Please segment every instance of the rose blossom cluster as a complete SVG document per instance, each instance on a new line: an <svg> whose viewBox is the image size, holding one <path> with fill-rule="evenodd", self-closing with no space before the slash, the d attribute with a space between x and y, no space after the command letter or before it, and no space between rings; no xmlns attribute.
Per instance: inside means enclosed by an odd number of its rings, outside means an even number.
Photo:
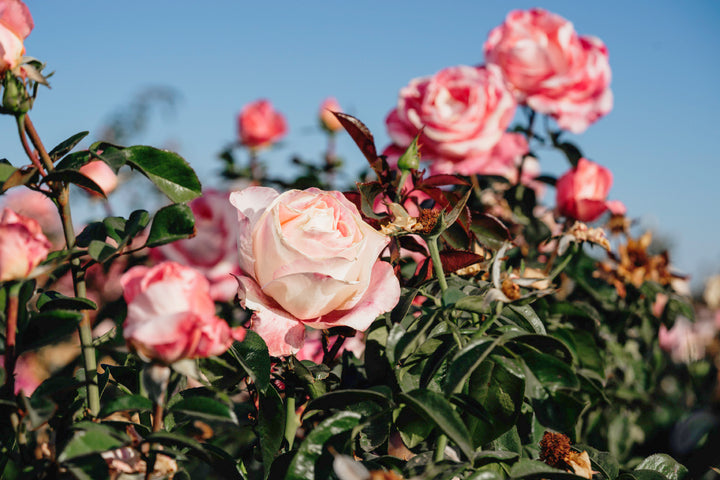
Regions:
<svg viewBox="0 0 720 480"><path fill-rule="evenodd" d="M296 353L303 345L307 327L322 329L338 326L346 326L362 331L368 328L378 315L391 310L399 301L400 287L391 265L378 258L390 240L363 221L356 207L339 192L327 192L315 188L287 191L281 194L268 187L251 187L230 194L230 201L237 210L239 223L238 248L242 273L239 277L239 296L243 306L253 310L252 327L265 341L272 356Z"/></svg>
<svg viewBox="0 0 720 480"><path fill-rule="evenodd" d="M561 128L578 133L612 109L612 94L608 86L611 79L607 50L601 41L593 37L579 36L571 23L561 17L541 9L532 9L527 11L518 10L510 13L503 24L492 30L484 46L486 65L477 67L457 66L446 68L433 75L414 79L400 91L397 106L386 116L386 125L392 144L384 152L392 164L419 133L422 159L429 162L430 172L505 176L512 182L517 182L518 161L529 152L526 144L520 153L507 149L507 145L521 146L505 131L514 116L516 104L526 105L555 119ZM531 167L526 174L523 163L523 184L538 175Z"/></svg>

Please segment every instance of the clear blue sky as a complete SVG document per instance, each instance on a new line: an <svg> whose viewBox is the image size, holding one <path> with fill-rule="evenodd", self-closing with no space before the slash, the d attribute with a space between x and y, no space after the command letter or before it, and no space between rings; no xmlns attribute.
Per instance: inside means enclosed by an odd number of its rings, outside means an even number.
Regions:
<svg viewBox="0 0 720 480"><path fill-rule="evenodd" d="M387 142L383 119L396 100L398 90L411 79L453 65L483 63L482 46L490 29L502 22L509 9L541 6L571 20L579 33L598 36L607 44L613 73L614 111L575 139L587 156L613 170L616 179L610 197L624 201L631 215L672 242L675 266L699 279L720 270L720 164L717 144L720 109L720 3L713 0L679 1L549 1L537 3L501 0L445 2L428 1L208 2L182 2L165 0L72 2L26 0L36 24L26 43L27 53L48 63L53 90L42 90L31 116L47 144L53 144L82 129L96 133L107 117L147 85L170 85L182 95L175 116L155 118L148 131L135 141L159 146L174 145L208 183L215 181L216 153L235 137L235 116L244 104L264 96L287 116L290 132L282 146L264 155L280 170L292 154L318 159L324 147L324 137L315 129L318 104L327 96L336 96L344 108L364 121L372 130L381 149ZM11 120L3 117L0 121L1 156L20 163L22 157ZM355 170L362 164L360 154L346 137L339 144L340 152ZM541 152L541 164L545 172L559 174L567 168L561 158Z"/></svg>

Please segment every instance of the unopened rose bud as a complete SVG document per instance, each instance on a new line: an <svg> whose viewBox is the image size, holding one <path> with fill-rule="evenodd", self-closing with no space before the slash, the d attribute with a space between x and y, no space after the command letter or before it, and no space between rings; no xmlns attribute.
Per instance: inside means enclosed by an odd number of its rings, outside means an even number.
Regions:
<svg viewBox="0 0 720 480"><path fill-rule="evenodd" d="M342 111L336 99L332 97L328 97L321 104L319 112L319 117L322 128L330 133L334 133L343 129L342 125L333 113Z"/></svg>

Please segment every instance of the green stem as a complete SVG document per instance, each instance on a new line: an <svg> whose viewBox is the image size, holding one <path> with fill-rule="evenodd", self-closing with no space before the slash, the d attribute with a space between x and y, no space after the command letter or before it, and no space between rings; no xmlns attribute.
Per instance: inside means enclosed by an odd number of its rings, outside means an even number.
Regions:
<svg viewBox="0 0 720 480"><path fill-rule="evenodd" d="M444 454L447 444L447 435L441 434L438 438L435 450L433 459L434 463L438 463L444 459Z"/></svg>
<svg viewBox="0 0 720 480"><path fill-rule="evenodd" d="M437 241L439 237L434 235L426 239L429 252L432 260L433 266L434 271L439 283L442 292L444 293L448 287L445 275L443 269L442 264L439 253Z"/></svg>
<svg viewBox="0 0 720 480"><path fill-rule="evenodd" d="M286 418L284 435L288 443L288 452L292 449L298 426L299 426L296 413L296 402L294 394L294 388L286 388Z"/></svg>
<svg viewBox="0 0 720 480"><path fill-rule="evenodd" d="M87 387L88 408L92 416L96 416L100 410L99 391L97 380L97 367L95 350L92 344L92 328L88 311L83 310L79 328L79 333ZM69 200L69 187L66 183L57 187L58 194L56 200L63 227L67 249L71 251L75 244L75 236ZM29 117L26 114L24 124L29 137L39 154L48 171L54 170L53 163ZM71 268L74 290L76 297L86 298L87 294L84 276L84 272L81 268L79 258L72 258L71 263Z"/></svg>
<svg viewBox="0 0 720 480"><path fill-rule="evenodd" d="M7 317L6 343L5 350L4 366L6 371L6 388L10 397L14 397L15 383L15 371L16 357L15 353L18 310L19 303L18 300L20 285L22 285L18 282L10 285L6 313Z"/></svg>

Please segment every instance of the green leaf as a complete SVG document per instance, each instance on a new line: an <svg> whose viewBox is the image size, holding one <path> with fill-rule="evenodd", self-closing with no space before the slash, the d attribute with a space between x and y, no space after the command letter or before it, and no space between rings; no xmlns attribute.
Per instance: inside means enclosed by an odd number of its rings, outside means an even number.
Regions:
<svg viewBox="0 0 720 480"><path fill-rule="evenodd" d="M464 383L478 366L487 358L492 351L499 343L498 339L492 340L488 338L481 338L472 341L459 351L452 360L447 374L445 386L445 392L448 394L455 392L458 387Z"/></svg>
<svg viewBox="0 0 720 480"><path fill-rule="evenodd" d="M529 369L542 385L542 386L550 391L554 391L561 388L573 390L579 388L579 381L573 369L566 363L553 356L529 349L520 354Z"/></svg>
<svg viewBox="0 0 720 480"><path fill-rule="evenodd" d="M98 453L92 454L68 461L65 465L68 471L78 480L90 480L109 479L109 468L105 459Z"/></svg>
<svg viewBox="0 0 720 480"><path fill-rule="evenodd" d="M92 301L86 298L76 297L69 297L55 291L44 291L38 298L36 305L38 309L42 312L59 309L66 310L93 310L97 309L97 305Z"/></svg>
<svg viewBox="0 0 720 480"><path fill-rule="evenodd" d="M101 187L97 183L87 176L76 170L55 170L47 174L40 183L45 184L53 182L73 184L91 191L104 198L105 198L105 194Z"/></svg>
<svg viewBox="0 0 720 480"><path fill-rule="evenodd" d="M271 364L267 346L262 338L255 332L247 329L245 339L241 342L234 342L228 351L231 355L247 373L261 392L265 392L270 382L270 378Z"/></svg>
<svg viewBox="0 0 720 480"><path fill-rule="evenodd" d="M545 327L542 321L532 307L528 305L507 305L504 310L504 315L508 309L513 312L529 323L535 333L546 335Z"/></svg>
<svg viewBox="0 0 720 480"><path fill-rule="evenodd" d="M419 389L406 393L400 393L399 399L412 408L418 413L437 426L451 440L463 451L467 458L472 458L474 450L469 440L470 434L455 410L445 397L435 392L429 390Z"/></svg>
<svg viewBox="0 0 720 480"><path fill-rule="evenodd" d="M194 171L184 159L176 153L147 146L133 146L122 149L116 149L110 152L103 152L102 156L110 165L119 163L118 159L136 169L153 182L159 190L175 203L187 202L201 196L201 185Z"/></svg>
<svg viewBox="0 0 720 480"><path fill-rule="evenodd" d="M357 187L361 197L361 209L363 214L369 218L378 219L382 219L388 216L385 214L379 214L375 212L373 208L376 197L383 194L383 188L379 182L370 182L366 183L358 183Z"/></svg>
<svg viewBox="0 0 720 480"><path fill-rule="evenodd" d="M30 421L31 427L33 430L38 428L49 420L55 413L58 407L54 402L47 398L34 395L30 398L22 395L22 400L27 417Z"/></svg>
<svg viewBox="0 0 720 480"><path fill-rule="evenodd" d="M88 246L88 255L95 260L101 263L104 262L117 252L117 248L103 241L91 240Z"/></svg>
<svg viewBox="0 0 720 480"><path fill-rule="evenodd" d="M432 423L426 421L424 416L417 413L407 405L393 411L393 422L395 427L400 435L404 445L410 448L414 448L429 436L433 429Z"/></svg>
<svg viewBox="0 0 720 480"><path fill-rule="evenodd" d="M568 472L554 468L540 461L525 459L520 459L514 464L510 470L510 477L513 479L519 479L531 477L539 477L552 480L553 479L577 479L584 478Z"/></svg>
<svg viewBox="0 0 720 480"><path fill-rule="evenodd" d="M573 433L578 418L584 407L580 401L561 391L558 391L544 398L536 398L532 399L532 403L533 409L538 420L542 425L562 433Z"/></svg>
<svg viewBox="0 0 720 480"><path fill-rule="evenodd" d="M264 467L264 478L268 478L270 472L270 468L275 458L280 451L284 436L285 422L286 414L281 397L273 386L271 386L259 394L259 401L258 420L256 428Z"/></svg>
<svg viewBox="0 0 720 480"><path fill-rule="evenodd" d="M352 429L357 426L361 417L359 413L347 412L339 412L323 421L310 431L298 450L289 467L285 480L306 480L315 478L315 467L316 461L322 453L325 443L332 437L341 433Z"/></svg>
<svg viewBox="0 0 720 480"><path fill-rule="evenodd" d="M216 420L225 421L237 424L238 420L233 410L228 406L210 397L198 396L188 396L173 404L168 410L172 412L180 412L193 417L203 418L211 420Z"/></svg>
<svg viewBox="0 0 720 480"><path fill-rule="evenodd" d="M10 173L9 177L4 181L0 189L0 193L3 193L13 187L37 182L39 175L37 168L26 166L18 169Z"/></svg>
<svg viewBox="0 0 720 480"><path fill-rule="evenodd" d="M49 344L55 343L71 335L77 331L77 327L82 317L81 313L75 311L57 310L52 310L44 312L33 313L27 326L18 333L18 354L24 351L36 349Z"/></svg>
<svg viewBox="0 0 720 480"><path fill-rule="evenodd" d="M119 437L118 433L106 425L98 424L89 424L89 422L83 422L81 429L75 432L72 438L65 447L57 459L61 462L77 457L93 453L98 453L117 448L123 445L125 441Z"/></svg>
<svg viewBox="0 0 720 480"><path fill-rule="evenodd" d="M480 215L473 215L472 221L470 228L481 244L494 250L499 250L506 241L511 241L511 235L507 227L503 224L501 220L494 216L489 214L482 214Z"/></svg>
<svg viewBox="0 0 720 480"><path fill-rule="evenodd" d="M307 405L305 411L317 410L346 409L348 406L367 401L376 403L384 408L388 408L391 403L391 399L384 394L375 390L367 389L362 390L358 389L344 389L324 394L324 395L310 401Z"/></svg>
<svg viewBox="0 0 720 480"><path fill-rule="evenodd" d="M8 162L7 159L0 159L0 182L4 183L18 169Z"/></svg>
<svg viewBox="0 0 720 480"><path fill-rule="evenodd" d="M468 391L471 398L475 400L484 411L484 414L476 415L467 423L472 435L474 445L479 446L486 444L495 439L512 428L516 422L522 406L525 388L525 380L505 364L506 360L501 357L493 356L491 361L484 362L474 373L470 379ZM467 412L473 414L472 409Z"/></svg>
<svg viewBox="0 0 720 480"><path fill-rule="evenodd" d="M52 149L48 154L53 161L54 162L61 158L71 151L82 139L86 137L89 133L88 131L84 131L76 134L70 137L59 144Z"/></svg>
<svg viewBox="0 0 720 480"><path fill-rule="evenodd" d="M653 471L659 473L669 480L682 480L688 473L688 469L679 463L670 456L666 454L655 454L648 457L635 467L635 472L643 470L648 471Z"/></svg>
<svg viewBox="0 0 720 480"><path fill-rule="evenodd" d="M167 446L173 446L189 450L192 454L203 461L208 462L210 459L208 454L200 443L186 435L176 433L164 432L160 431L149 434L145 437L145 441L151 444L156 443Z"/></svg>
<svg viewBox="0 0 720 480"><path fill-rule="evenodd" d="M195 235L194 218L192 211L189 206L182 204L172 204L161 209L155 214L146 243L146 247L155 247Z"/></svg>
<svg viewBox="0 0 720 480"><path fill-rule="evenodd" d="M117 411L134 410L150 410L153 406L153 402L148 398L138 394L123 396L112 400L103 406L98 415L100 417L105 417Z"/></svg>

